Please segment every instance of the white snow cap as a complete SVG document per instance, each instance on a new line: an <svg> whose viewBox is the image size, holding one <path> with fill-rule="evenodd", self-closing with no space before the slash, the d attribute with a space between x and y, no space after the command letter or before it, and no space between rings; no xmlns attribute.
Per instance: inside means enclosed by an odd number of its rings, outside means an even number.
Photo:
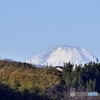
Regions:
<svg viewBox="0 0 100 100"><path fill-rule="evenodd" d="M96 62L97 58L98 57L96 57L84 49L80 47L65 46L60 46L58 47L57 47L53 49L48 51L35 56L34 57L29 59L27 62L28 63L34 64L37 65L46 65L59 66L63 66L64 62L70 62L74 64L78 64L76 65L88 63L91 61L92 61Z"/></svg>

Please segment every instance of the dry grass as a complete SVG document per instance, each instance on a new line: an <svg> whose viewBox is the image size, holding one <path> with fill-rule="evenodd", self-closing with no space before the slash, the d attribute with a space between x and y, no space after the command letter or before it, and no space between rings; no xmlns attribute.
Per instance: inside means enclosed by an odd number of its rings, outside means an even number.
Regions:
<svg viewBox="0 0 100 100"><path fill-rule="evenodd" d="M28 67L23 67L23 63L21 66L21 63L19 67L17 64L17 62L14 63L16 64L14 64L10 62L7 63L9 64L5 63L7 64L1 62L0 64L2 63L3 67L1 68L0 69L0 76L2 80L2 83L9 84L10 87L14 88L18 88L20 91L20 89L22 90L26 89L37 88L37 87L41 90L45 90L46 88L51 86L53 84L59 84L61 82L61 78L57 75L58 71L54 68L34 68L30 67L26 66ZM16 84L20 84L19 88L17 85L16 87ZM17 66L14 66L15 65Z"/></svg>

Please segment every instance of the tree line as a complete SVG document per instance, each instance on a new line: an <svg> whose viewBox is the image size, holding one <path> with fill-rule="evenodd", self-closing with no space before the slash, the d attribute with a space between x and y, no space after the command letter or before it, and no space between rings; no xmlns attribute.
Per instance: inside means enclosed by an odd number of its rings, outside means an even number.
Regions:
<svg viewBox="0 0 100 100"><path fill-rule="evenodd" d="M91 62L87 64L83 65L85 66L81 65L74 65L69 62L70 63L65 63L63 67L62 75L62 79L63 79L67 87L72 88L70 87L75 88L76 88L80 86L82 86L88 91L96 91L100 92L100 63Z"/></svg>

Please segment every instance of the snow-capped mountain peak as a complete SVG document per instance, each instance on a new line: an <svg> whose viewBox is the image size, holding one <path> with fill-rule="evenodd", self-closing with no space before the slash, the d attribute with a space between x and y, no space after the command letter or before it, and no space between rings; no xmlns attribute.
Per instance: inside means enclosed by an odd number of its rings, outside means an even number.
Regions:
<svg viewBox="0 0 100 100"><path fill-rule="evenodd" d="M78 64L76 65L83 64L87 63L91 61L95 61L96 62L97 57L96 57L87 51L83 48L79 47L65 46L60 46L58 47L57 47L48 51L35 56L34 57L29 59L27 62L28 63L39 65L46 65L59 66L63 66L64 62L72 62L74 64Z"/></svg>

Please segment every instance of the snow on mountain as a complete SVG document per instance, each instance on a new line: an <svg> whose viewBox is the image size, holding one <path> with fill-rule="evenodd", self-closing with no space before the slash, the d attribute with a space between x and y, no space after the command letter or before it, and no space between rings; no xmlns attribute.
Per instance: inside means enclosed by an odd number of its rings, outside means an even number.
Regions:
<svg viewBox="0 0 100 100"><path fill-rule="evenodd" d="M76 65L88 63L91 61L95 61L96 62L97 57L96 57L87 51L83 48L78 47L66 46L60 46L58 47L57 47L53 49L48 51L35 56L32 58L31 58L26 62L29 63L39 65L46 65L59 66L63 66L64 62L70 62L74 64L78 64Z"/></svg>

